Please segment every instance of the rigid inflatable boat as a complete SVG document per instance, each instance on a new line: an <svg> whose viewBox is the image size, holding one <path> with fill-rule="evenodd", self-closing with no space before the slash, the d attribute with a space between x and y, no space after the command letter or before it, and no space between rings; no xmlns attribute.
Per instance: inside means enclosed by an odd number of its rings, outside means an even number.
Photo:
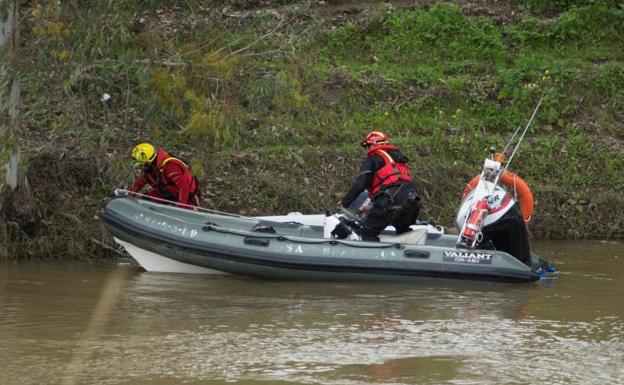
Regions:
<svg viewBox="0 0 624 385"><path fill-rule="evenodd" d="M525 264L505 251L490 249L457 247L457 235L443 234L440 229L426 224L412 226L412 231L397 236L389 227L381 236L381 243L328 237L327 224L333 215L305 215L299 214L270 217L247 217L203 210L195 211L136 198L124 192L109 202L102 211L101 218L116 241L147 271L182 273L234 274L273 279L291 280L412 282L438 280L468 280L514 282L525 282L538 280L548 265L534 254Z"/></svg>

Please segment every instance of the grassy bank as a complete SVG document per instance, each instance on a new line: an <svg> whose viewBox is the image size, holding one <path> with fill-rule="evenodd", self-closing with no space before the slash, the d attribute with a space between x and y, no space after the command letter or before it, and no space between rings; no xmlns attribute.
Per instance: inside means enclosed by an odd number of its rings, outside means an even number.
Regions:
<svg viewBox="0 0 624 385"><path fill-rule="evenodd" d="M136 142L147 140L159 143L190 160L201 181L206 207L246 214L270 214L290 211L317 212L333 207L352 182L363 152L356 144L371 128L385 130L411 159L414 176L425 202L424 217L451 226L463 185L477 172L490 147L501 149L517 126L525 124L540 97L545 100L512 166L533 188L537 209L529 228L535 238L623 238L624 134L624 9L613 2L541 2L527 0L508 5L487 1L434 4L423 3L254 1L121 1L70 3L57 8L55 2L33 1L22 8L22 121L20 137L37 217L21 218L18 212L6 213L1 235L8 241L4 255L88 257L108 252L100 245L110 241L96 215L115 187L127 185L132 176L127 154Z"/></svg>

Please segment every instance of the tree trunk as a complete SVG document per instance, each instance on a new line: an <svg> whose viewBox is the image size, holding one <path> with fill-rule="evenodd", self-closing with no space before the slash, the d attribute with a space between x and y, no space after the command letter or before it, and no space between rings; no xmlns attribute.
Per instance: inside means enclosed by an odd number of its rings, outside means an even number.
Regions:
<svg viewBox="0 0 624 385"><path fill-rule="evenodd" d="M2 192L2 199L0 203L1 210L7 200L21 183L19 172L19 151L16 136L19 122L18 117L18 106L20 91L19 78L17 72L18 32L18 9L17 0L0 0L0 50L1 54L0 69L0 192ZM2 173L6 169L6 176L2 179Z"/></svg>

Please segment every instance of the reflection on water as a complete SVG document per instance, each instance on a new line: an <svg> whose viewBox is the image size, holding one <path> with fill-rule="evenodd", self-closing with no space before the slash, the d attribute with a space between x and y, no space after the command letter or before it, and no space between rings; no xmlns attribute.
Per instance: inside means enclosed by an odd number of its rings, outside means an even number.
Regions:
<svg viewBox="0 0 624 385"><path fill-rule="evenodd" d="M530 284L503 284L411 285L280 282L244 278L144 273L132 265L40 264L0 265L0 384L217 384L227 382L254 384L478 384L487 383L532 384L539 382L565 384L601 384L624 383L624 309L622 295L624 287L624 244L615 242L539 243L535 249L561 269L557 278Z"/></svg>

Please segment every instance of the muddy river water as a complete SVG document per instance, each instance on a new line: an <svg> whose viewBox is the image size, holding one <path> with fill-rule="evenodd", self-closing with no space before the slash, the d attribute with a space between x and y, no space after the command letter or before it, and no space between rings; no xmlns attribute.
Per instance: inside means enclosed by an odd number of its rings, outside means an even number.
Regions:
<svg viewBox="0 0 624 385"><path fill-rule="evenodd" d="M145 273L133 263L121 260L102 263L73 262L0 264L0 385L49 384L269 384L609 384L624 384L624 242L590 241L585 242L537 242L532 246L539 255L555 263L559 271L556 277L529 284L470 283L413 285L293 282L270 281L240 277Z"/></svg>

